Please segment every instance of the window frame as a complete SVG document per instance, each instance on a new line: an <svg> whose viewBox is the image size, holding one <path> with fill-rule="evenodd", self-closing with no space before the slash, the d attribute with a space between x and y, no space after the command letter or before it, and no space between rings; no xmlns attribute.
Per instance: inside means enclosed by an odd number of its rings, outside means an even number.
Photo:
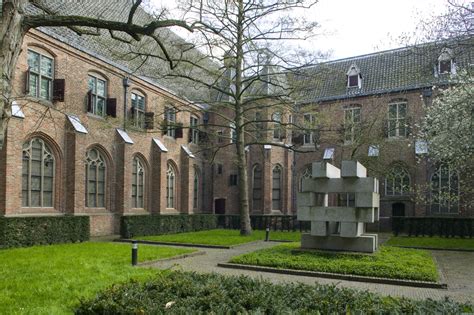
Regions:
<svg viewBox="0 0 474 315"><path fill-rule="evenodd" d="M132 177L131 198L132 208L141 209L146 209L146 166L143 160L138 156L134 156L132 163ZM140 200L140 196L139 191L141 186L141 203ZM140 181L140 170L142 174ZM135 195L134 192L134 185L135 187Z"/></svg>
<svg viewBox="0 0 474 315"><path fill-rule="evenodd" d="M277 210L281 211L282 209L282 186L283 174L281 165L277 165L273 167L272 172L272 210ZM279 174L278 178L274 177L276 172ZM275 198L276 194L277 191L278 193L278 198ZM274 207L278 202L278 208ZM278 184L278 186L275 185L276 181Z"/></svg>
<svg viewBox="0 0 474 315"><path fill-rule="evenodd" d="M167 106L165 107L164 116L167 126L166 124L166 136L173 137L171 138L176 138L176 131L177 115L177 111L175 107L173 106Z"/></svg>
<svg viewBox="0 0 474 315"><path fill-rule="evenodd" d="M97 148L93 147L86 151L85 168L85 207L90 208L107 208L107 199L108 169L107 160L104 154ZM91 194L89 190L91 182L93 182L95 192L94 193L94 200L95 204L93 206L89 198ZM90 180L89 175L90 168L92 163L96 163L95 168L95 180ZM103 170L103 181L98 181L100 168L100 164L102 164ZM92 158L88 161L89 157L89 153L94 151L98 154L96 158ZM104 194L99 193L99 183L101 182L103 183L103 193ZM103 195L103 204L99 204L99 195Z"/></svg>
<svg viewBox="0 0 474 315"><path fill-rule="evenodd" d="M458 214L460 210L460 206L459 202L460 198L460 187L459 172L445 165L439 165L430 176L430 209L431 213L444 214ZM455 189L456 193L457 202L452 202L448 198L448 204L446 208L439 202L437 203L433 201L436 200L432 197L437 190L438 200L439 201L443 199L438 196L441 196L443 192L443 179L447 179L443 176L443 171L447 172L448 176L447 177L448 183L447 189L451 195L452 188L451 184L454 176L456 179L455 181L456 185ZM438 181L438 186L433 187L433 177L438 176L437 183ZM438 210L433 210L437 206ZM452 211L453 206L455 211ZM447 209L447 212L442 210Z"/></svg>
<svg viewBox="0 0 474 315"><path fill-rule="evenodd" d="M408 108L408 101L398 101L392 102L388 104L387 123L387 134L388 138L406 138L408 134L407 129L408 129L407 124L408 116L407 118ZM390 110L392 106L396 106L396 117L391 119L390 115L391 111ZM400 108L403 104L405 108L404 111L404 117L400 119ZM393 136L390 132L394 131ZM392 123L394 123L394 127L391 126ZM404 133L401 132L402 128L404 131ZM403 123L402 125L401 120Z"/></svg>
<svg viewBox="0 0 474 315"><path fill-rule="evenodd" d="M360 105L353 105L344 109L344 144L350 144L354 142L358 134L362 130L360 130L362 119L361 113L362 113ZM350 118L348 123L348 112L350 117ZM355 117L358 117L358 121L355 121ZM358 112L358 115L355 113Z"/></svg>
<svg viewBox="0 0 474 315"><path fill-rule="evenodd" d="M253 168L252 169L252 210L254 211L263 210L263 206L262 202L263 200L262 196L263 188L263 173L262 168L259 164L255 164ZM260 174L259 175L257 179L256 174ZM258 182L259 184L257 185L254 183Z"/></svg>
<svg viewBox="0 0 474 315"><path fill-rule="evenodd" d="M273 128L272 137L273 141L280 142L282 141L282 136L283 132L282 125L282 118L283 116L281 112L279 111L277 111L272 113Z"/></svg>
<svg viewBox="0 0 474 315"><path fill-rule="evenodd" d="M166 181L166 208L171 209L176 209L177 196L176 192L177 186L176 188L177 173L176 169L171 162L167 162Z"/></svg>
<svg viewBox="0 0 474 315"><path fill-rule="evenodd" d="M107 109L107 97L108 95L107 90L108 86L108 82L106 78L94 73L88 73L88 93L90 93L90 103L91 101L90 107L91 111L87 111L91 114L100 117L105 117ZM104 95L97 94L98 81L103 82L104 86ZM98 114L98 101L103 100L102 114ZM93 89L91 89L91 80L92 78L94 83L93 85Z"/></svg>
<svg viewBox="0 0 474 315"><path fill-rule="evenodd" d="M192 143L198 145L199 143L199 130L197 127L199 124L199 119L197 116L191 115L190 118L190 136L191 134L190 143Z"/></svg>
<svg viewBox="0 0 474 315"><path fill-rule="evenodd" d="M145 116L147 104L146 96L142 93L138 91L134 90L135 91L132 91L130 96L131 102L131 108L133 112L133 122L132 122L135 127L138 128L144 129L145 127ZM139 104L141 98L143 101L143 108L139 108ZM135 101L134 99L135 96Z"/></svg>
<svg viewBox="0 0 474 315"><path fill-rule="evenodd" d="M305 128L306 129L304 134L303 135L303 145L313 145L314 143L314 133L313 128L309 129L309 131ZM312 125L313 124L315 123L315 119L314 115L310 113L305 113L307 114L303 114L303 120L305 124L307 123Z"/></svg>
<svg viewBox="0 0 474 315"><path fill-rule="evenodd" d="M55 74L55 60L54 56L50 55L46 55L45 53L36 51L36 50L29 48L27 50L28 77L28 95L38 98L47 100L52 102L53 94L53 85ZM43 58L51 60L51 76L42 73L42 66L41 68ZM30 66L30 53L37 54L38 56L38 65L39 71L37 71ZM48 93L48 97L41 97L41 87L43 78L49 82ZM31 84L32 80L32 76L37 77L37 83L34 89L34 93L32 93Z"/></svg>
<svg viewBox="0 0 474 315"><path fill-rule="evenodd" d="M199 189L200 173L197 167L194 167L193 182L193 209L196 210L198 209L199 205Z"/></svg>
<svg viewBox="0 0 474 315"><path fill-rule="evenodd" d="M237 143L237 137L236 124L234 122L230 122L232 123L229 123L230 135L230 143L234 143L233 144Z"/></svg>
<svg viewBox="0 0 474 315"><path fill-rule="evenodd" d="M411 177L409 173L405 167L401 165L396 165L391 168L389 172L385 177L385 196L405 196L410 194L411 190Z"/></svg>
<svg viewBox="0 0 474 315"><path fill-rule="evenodd" d="M34 137L23 143L22 154L22 197L21 204L23 208L55 208L56 178L56 159L52 149L50 147L43 138ZM35 160L33 152L34 148L34 142L39 142L41 145L41 154L40 159L35 161L40 162L40 175L33 175L32 165ZM32 176L39 177L40 184L39 195L39 204L32 205L32 192L37 190L32 190ZM50 176L45 175L45 166L48 162L52 162L52 173ZM51 191L45 191L45 177L51 178ZM45 205L45 192L51 193L51 205ZM27 172L25 173L25 161L27 164ZM27 176L26 183L26 190L25 187L25 175ZM27 196L25 201L25 192ZM28 154L28 158L24 157ZM45 159L49 157L49 161Z"/></svg>

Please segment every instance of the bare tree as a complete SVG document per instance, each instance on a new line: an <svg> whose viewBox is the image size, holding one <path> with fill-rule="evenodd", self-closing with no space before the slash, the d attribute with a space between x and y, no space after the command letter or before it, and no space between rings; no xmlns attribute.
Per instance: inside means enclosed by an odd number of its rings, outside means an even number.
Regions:
<svg viewBox="0 0 474 315"><path fill-rule="evenodd" d="M106 30L112 39L122 42L135 43L142 41L142 38L147 38L153 41L155 48L163 59L167 60L172 69L175 65L173 59L170 55L168 46L157 34L158 30L175 26L191 31L194 27L180 20L167 19L161 14L156 14L154 19L145 24L134 24L134 18L138 11L143 10L144 3L140 0L125 1L116 3L128 12L127 18L123 20L112 20L104 19L98 12L96 16L86 16L76 15L58 9L62 4L66 6L67 2L59 2L44 0L2 0L1 9L2 15L0 25L0 62L1 72L0 95L1 99L0 110L0 149L2 149L8 121L11 116L12 86L16 66L25 34L31 29L42 27L67 27L79 35L94 36L101 36L105 33L100 30Z"/></svg>
<svg viewBox="0 0 474 315"><path fill-rule="evenodd" d="M306 18L303 14L318 1L296 0L266 0L262 1L248 0L222 1L214 0L186 0L181 3L184 19L193 25L198 25L192 42L195 47L205 52L202 58L183 58L175 61L180 65L165 75L167 77L188 79L189 88L206 88L210 90L211 98L196 100L206 104L208 112L216 119L207 123L206 127L209 135L209 144L207 148L213 152L212 157L218 152L231 147L235 148L238 173L239 204L241 219L241 235L247 235L251 233L249 210L247 163L245 151L249 146L269 144L287 149L293 148L293 144L289 138L292 129L298 128L291 118L298 114L294 104L297 99L299 86L296 73L315 61L287 46L290 41L303 40L313 35L317 25ZM226 130L221 135L218 130ZM223 138L227 141L218 141Z"/></svg>

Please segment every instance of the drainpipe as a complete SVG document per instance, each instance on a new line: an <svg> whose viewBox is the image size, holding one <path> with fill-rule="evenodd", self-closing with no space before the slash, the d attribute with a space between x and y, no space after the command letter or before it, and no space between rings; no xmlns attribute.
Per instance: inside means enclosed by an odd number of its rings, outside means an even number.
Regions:
<svg viewBox="0 0 474 315"><path fill-rule="evenodd" d="M123 79L124 95L124 102L123 121L123 128L124 132L126 130L127 112L128 93L128 87L130 86L128 77L124 77Z"/></svg>

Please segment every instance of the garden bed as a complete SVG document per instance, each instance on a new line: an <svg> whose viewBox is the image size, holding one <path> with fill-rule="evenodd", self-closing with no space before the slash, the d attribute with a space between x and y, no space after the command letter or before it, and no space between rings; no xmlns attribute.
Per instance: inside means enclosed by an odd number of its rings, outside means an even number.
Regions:
<svg viewBox="0 0 474 315"><path fill-rule="evenodd" d="M210 245L210 247L227 248L234 246L257 241L265 239L265 231L257 230L252 231L252 234L248 236L241 236L239 230L215 229L216 230L211 230L195 232L149 236L138 237L135 239L142 241L149 241L164 244L171 244L194 245L202 245L200 246ZM270 240L275 241L299 241L301 237L301 232L292 232L270 231Z"/></svg>
<svg viewBox="0 0 474 315"><path fill-rule="evenodd" d="M474 251L474 239L470 238L456 238L434 237L420 237L398 236L393 236L384 244L394 246L410 248L419 248L441 250L449 250L470 251Z"/></svg>
<svg viewBox="0 0 474 315"><path fill-rule="evenodd" d="M468 313L474 311L472 304L461 304L448 300L436 301L429 299L418 301L405 298L386 297L366 291L337 287L333 285L307 285L299 283L275 284L265 280L258 280L243 276L231 277L214 274L202 274L178 272L163 273L155 279L144 282L135 281L119 285L115 285L103 291L93 299L81 303L80 307L76 310L76 314L160 314L165 313L178 314L334 314L451 314Z"/></svg>
<svg viewBox="0 0 474 315"><path fill-rule="evenodd" d="M429 251L382 246L376 253L372 254L343 253L323 251L294 251L300 247L300 243L291 243L276 246L271 248L259 250L249 253L233 257L230 262L236 264L271 267L275 268L308 271L381 278L423 281L436 283L439 279L436 265Z"/></svg>
<svg viewBox="0 0 474 315"><path fill-rule="evenodd" d="M131 267L131 245L108 243L82 243L80 244L72 244L30 247L26 248L0 250L0 302L0 314L59 314L72 313L74 308L81 299L93 297L97 292L117 282L122 282L132 279L143 279L158 274L155 269ZM193 250L176 248L168 248L153 246L139 246L139 262L156 260L194 252Z"/></svg>

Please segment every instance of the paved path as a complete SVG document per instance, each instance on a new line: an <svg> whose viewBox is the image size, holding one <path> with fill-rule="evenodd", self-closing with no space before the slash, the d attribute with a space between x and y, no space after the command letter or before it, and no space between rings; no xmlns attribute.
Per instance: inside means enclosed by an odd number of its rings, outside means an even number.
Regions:
<svg viewBox="0 0 474 315"><path fill-rule="evenodd" d="M194 271L202 273L207 273L214 272L226 275L246 275L257 278L262 278L267 279L273 282L301 282L307 284L312 284L316 283L325 284L332 284L336 283L339 286L367 290L385 295L398 296L403 296L416 299L423 299L427 298L438 299L442 299L446 296L452 297L455 300L463 302L468 301L472 302L474 299L474 252L433 251L433 254L437 261L448 285L448 289L439 289L417 288L384 284L369 283L302 276L288 275L265 272L222 268L216 265L221 262L228 262L231 257L259 249L271 247L280 244L275 242L262 242L246 244L230 249L205 249L199 248L198 251L205 251L204 255L193 256L182 259L177 259L158 262L151 265L157 268L190 271Z"/></svg>

